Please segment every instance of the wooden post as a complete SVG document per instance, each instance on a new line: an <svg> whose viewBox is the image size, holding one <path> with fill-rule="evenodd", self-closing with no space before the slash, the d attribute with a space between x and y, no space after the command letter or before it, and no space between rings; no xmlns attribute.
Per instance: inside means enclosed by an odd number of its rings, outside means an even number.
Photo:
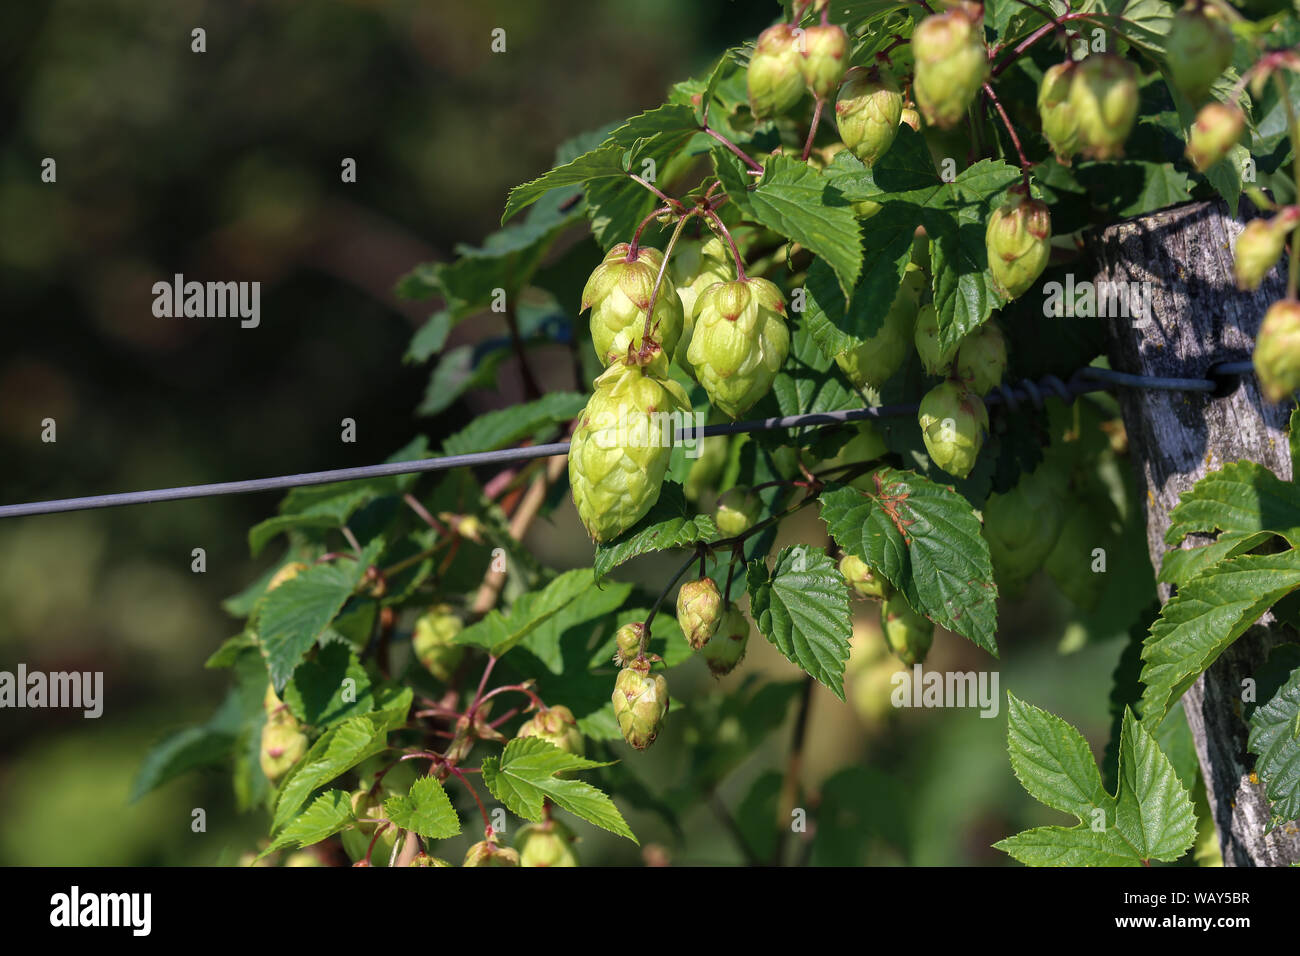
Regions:
<svg viewBox="0 0 1300 956"><path fill-rule="evenodd" d="M1219 363L1250 358L1256 332L1268 305L1285 295L1284 264L1274 269L1256 294L1239 293L1232 278L1232 243L1255 210L1243 199L1240 222L1233 219L1222 201L1184 204L1104 228L1087 237L1096 265L1095 282L1147 283L1150 290L1150 317L1108 316L1111 367L1123 372L1202 379ZM1289 408L1264 401L1252 375L1229 381L1217 394L1121 389L1119 395L1132 459L1145 495L1144 506L1150 557L1157 571L1167 547L1163 539L1180 494L1211 470L1241 458L1260 462L1285 480L1293 479L1287 434ZM1268 614L1240 638L1209 668L1183 698L1226 865L1287 865L1300 859L1300 828L1282 825L1265 837L1270 810L1261 785L1249 779L1254 757L1246 751L1248 727L1242 718L1242 680L1256 674L1272 645L1295 637ZM1171 586L1159 585L1161 600L1168 600Z"/></svg>

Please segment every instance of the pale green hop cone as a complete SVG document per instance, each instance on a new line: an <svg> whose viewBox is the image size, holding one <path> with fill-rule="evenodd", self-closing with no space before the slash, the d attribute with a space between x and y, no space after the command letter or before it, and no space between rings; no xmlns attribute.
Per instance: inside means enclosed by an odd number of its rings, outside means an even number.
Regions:
<svg viewBox="0 0 1300 956"><path fill-rule="evenodd" d="M594 349L603 365L608 366L627 358L630 349L641 348L647 312L663 259L661 251L645 246L640 246L634 258L629 260L630 244L621 242L612 248L589 278L583 290L580 311L591 310L590 327ZM667 363L677 346L684 324L682 304L670 275L666 271L654 304L651 338L662 350L651 363L651 368L661 375L666 375Z"/></svg>
<svg viewBox="0 0 1300 956"><path fill-rule="evenodd" d="M923 661L932 644L934 627L932 622L914 611L901 593L894 593L881 604L881 627L888 646L903 664L910 667Z"/></svg>
<svg viewBox="0 0 1300 956"><path fill-rule="evenodd" d="M986 249L989 268L996 286L1009 299L1016 299L1032 287L1046 267L1050 254L1051 222L1050 212L1045 204L1029 197L1023 187L1012 188L1009 199L991 214L986 229Z"/></svg>
<svg viewBox="0 0 1300 956"><path fill-rule="evenodd" d="M879 388L902 367L913 346L920 296L925 284L925 272L916 266L909 264L894 299L877 332L858 345L841 352L835 356L836 363L855 386Z"/></svg>
<svg viewBox="0 0 1300 956"><path fill-rule="evenodd" d="M920 404L918 418L927 452L938 467L957 478L966 478L974 466L989 426L988 413L982 399L960 383L948 381L935 387L924 396Z"/></svg>
<svg viewBox="0 0 1300 956"><path fill-rule="evenodd" d="M595 380L593 393L575 428L569 451L569 478L575 505L590 536L599 543L612 540L635 525L657 501L670 457L675 430L684 424L691 407L681 387L642 368L614 364Z"/></svg>
<svg viewBox="0 0 1300 956"><path fill-rule="evenodd" d="M785 319L786 306L779 288L761 277L715 283L699 295L688 357L697 379L706 391L712 404L733 419L738 418L768 392L788 353L790 338Z"/></svg>
<svg viewBox="0 0 1300 956"><path fill-rule="evenodd" d="M927 123L946 129L961 122L989 74L988 58L983 37L983 20L978 7L962 6L943 13L927 16L917 26L911 39L915 63L913 90L918 106Z"/></svg>
<svg viewBox="0 0 1300 956"><path fill-rule="evenodd" d="M653 743L661 729L669 707L668 685L662 674L651 675L649 661L634 661L622 669L617 678L612 698L615 716L625 741L638 750L644 750Z"/></svg>
<svg viewBox="0 0 1300 956"><path fill-rule="evenodd" d="M757 119L766 119L788 112L798 104L805 92L805 83L801 68L801 56L796 47L796 37L791 24L781 23L765 29L759 36L747 69L747 92L751 110Z"/></svg>
<svg viewBox="0 0 1300 956"><path fill-rule="evenodd" d="M1270 402L1281 402L1300 388L1300 302L1293 300L1283 300L1273 304L1266 314L1259 331L1253 356L1256 373L1262 390Z"/></svg>
<svg viewBox="0 0 1300 956"><path fill-rule="evenodd" d="M841 139L853 154L869 167L888 150L896 138L901 122L903 98L891 73L880 67L856 67L849 72L836 100L835 117Z"/></svg>

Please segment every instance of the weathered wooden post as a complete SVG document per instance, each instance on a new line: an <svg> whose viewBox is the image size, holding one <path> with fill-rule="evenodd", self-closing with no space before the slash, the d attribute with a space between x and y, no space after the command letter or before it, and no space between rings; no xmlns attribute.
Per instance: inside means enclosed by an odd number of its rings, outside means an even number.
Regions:
<svg viewBox="0 0 1300 956"><path fill-rule="evenodd" d="M1095 282L1149 283L1151 313L1146 320L1114 316L1108 317L1111 364L1117 371L1203 379L1219 363L1249 359L1256 332L1268 305L1285 295L1284 263L1272 272L1256 294L1239 293L1232 279L1232 242L1256 211L1243 200L1240 221L1232 219L1223 201L1184 204L1110 226L1091 235L1088 244L1096 265ZM1146 494L1144 505L1150 558L1158 570L1167 547L1163 539L1180 494L1211 470L1238 459L1256 460L1287 480L1293 479L1286 432L1290 408L1264 401L1252 375L1226 381L1217 393L1199 393L1122 389L1119 396L1133 461ZM1250 781L1247 725L1242 717L1242 680L1256 673L1273 645L1295 636L1267 614L1221 656L1183 697L1226 865L1287 865L1300 859L1300 830L1283 826L1264 836L1270 810L1261 785ZM1160 584L1161 600L1168 600L1171 586Z"/></svg>

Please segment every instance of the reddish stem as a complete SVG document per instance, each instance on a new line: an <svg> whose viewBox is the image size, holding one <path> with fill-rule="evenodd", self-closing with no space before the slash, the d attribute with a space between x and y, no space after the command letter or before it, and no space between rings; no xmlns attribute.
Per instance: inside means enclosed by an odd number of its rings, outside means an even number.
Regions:
<svg viewBox="0 0 1300 956"><path fill-rule="evenodd" d="M657 208L644 218L635 231L624 261L629 262L637 261L641 236L647 226L661 215L671 211L671 206L665 205Z"/></svg>
<svg viewBox="0 0 1300 956"><path fill-rule="evenodd" d="M821 118L825 103L825 99L818 96L808 135L802 152L801 159L806 162L809 158L816 134Z"/></svg>
<svg viewBox="0 0 1300 956"><path fill-rule="evenodd" d="M1003 72L1020 56L1041 38L1060 29L1062 24L1069 21L1082 19L1089 20L1097 14L1091 13L1069 13L1057 18L1041 27L1016 46L1005 60L993 69L991 77L995 78Z"/></svg>
<svg viewBox="0 0 1300 956"><path fill-rule="evenodd" d="M746 153L724 136L710 127L706 126L701 130L719 141L735 155L744 161L752 173L761 175L764 171L762 166Z"/></svg>
<svg viewBox="0 0 1300 956"><path fill-rule="evenodd" d="M1016 149L1022 171L1022 175L1027 187L1029 180L1029 171L1032 164L1028 161L1019 138L1006 112L989 83L985 83L982 88L1000 116Z"/></svg>
<svg viewBox="0 0 1300 956"><path fill-rule="evenodd" d="M736 243L719 216L711 209L707 209L706 214L723 235L730 247L736 265L738 281L747 281L744 264Z"/></svg>
<svg viewBox="0 0 1300 956"><path fill-rule="evenodd" d="M448 767L453 775L457 777L470 792L478 806L485 824L485 830L490 835L493 831L487 811L476 789L461 770L453 765L448 764Z"/></svg>

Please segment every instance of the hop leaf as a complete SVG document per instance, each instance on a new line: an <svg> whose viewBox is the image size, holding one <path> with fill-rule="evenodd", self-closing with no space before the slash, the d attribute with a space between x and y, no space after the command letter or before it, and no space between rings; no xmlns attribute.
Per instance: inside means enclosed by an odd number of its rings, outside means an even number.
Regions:
<svg viewBox="0 0 1300 956"><path fill-rule="evenodd" d="M925 273L914 265L909 264L895 297L877 332L857 345L835 355L836 363L856 386L879 388L895 374L906 359L914 340L920 295L925 283Z"/></svg>

